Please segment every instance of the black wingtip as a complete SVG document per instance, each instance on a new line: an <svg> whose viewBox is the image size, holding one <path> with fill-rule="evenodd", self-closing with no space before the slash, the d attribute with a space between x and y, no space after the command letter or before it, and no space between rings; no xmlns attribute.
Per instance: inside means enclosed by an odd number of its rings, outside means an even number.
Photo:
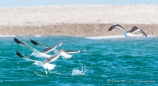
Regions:
<svg viewBox="0 0 158 86"><path fill-rule="evenodd" d="M142 29L141 32L143 35L143 36L147 37L147 35Z"/></svg>
<svg viewBox="0 0 158 86"><path fill-rule="evenodd" d="M23 58L25 56L21 55L18 51L15 51L15 54L20 57Z"/></svg>
<svg viewBox="0 0 158 86"><path fill-rule="evenodd" d="M35 41L31 39L30 38L30 42L35 45L39 45L40 44Z"/></svg>
<svg viewBox="0 0 158 86"><path fill-rule="evenodd" d="M109 28L108 31L111 31Z"/></svg>
<svg viewBox="0 0 158 86"><path fill-rule="evenodd" d="M14 38L14 41L19 44L22 43L21 41L16 38Z"/></svg>
<svg viewBox="0 0 158 86"><path fill-rule="evenodd" d="M118 26L122 28L124 28L122 26L118 24L115 24L111 26L108 30L108 31L112 31Z"/></svg>
<svg viewBox="0 0 158 86"><path fill-rule="evenodd" d="M13 39L15 40L13 41L18 42L18 39L16 38Z"/></svg>

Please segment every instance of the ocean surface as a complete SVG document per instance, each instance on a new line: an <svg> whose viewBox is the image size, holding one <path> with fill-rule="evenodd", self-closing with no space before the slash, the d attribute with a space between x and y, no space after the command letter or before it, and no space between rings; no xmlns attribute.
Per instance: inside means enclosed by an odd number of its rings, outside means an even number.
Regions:
<svg viewBox="0 0 158 86"><path fill-rule="evenodd" d="M138 85L136 86L145 85L158 85L158 37L140 38L126 38L124 37L120 38L92 39L76 37L62 36L33 37L29 36L25 37L15 37L31 46L39 50L45 49L42 47L31 44L29 40L32 39L43 45L48 46L56 45L61 42L63 43L62 46L57 47L57 49L70 50L81 50L81 53L70 54L74 57L67 59L62 59L62 56L50 64L55 64L56 66L50 73L46 74L44 68L34 65L33 66L33 62L24 60L24 59L18 57L15 53L15 51L19 51L22 55L26 56L30 55L32 51L15 43L13 37L1 37L0 40L0 85L14 86L95 86L118 85ZM40 59L32 56L31 59L43 61L46 59ZM49 54L54 54L54 52L50 52Z"/></svg>

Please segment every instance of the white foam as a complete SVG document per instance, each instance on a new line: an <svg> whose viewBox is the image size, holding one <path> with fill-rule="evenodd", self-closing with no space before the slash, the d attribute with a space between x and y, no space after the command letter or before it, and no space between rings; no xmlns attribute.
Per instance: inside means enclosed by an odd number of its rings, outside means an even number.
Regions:
<svg viewBox="0 0 158 86"><path fill-rule="evenodd" d="M115 35L113 36L98 36L88 37L85 38L89 39L109 39L122 38L128 38L123 35ZM155 37L157 36L150 35L147 37ZM144 38L143 36L142 38Z"/></svg>
<svg viewBox="0 0 158 86"><path fill-rule="evenodd" d="M122 35L117 35L113 36L98 36L88 37L85 38L89 39L103 39L116 38L124 38L124 36Z"/></svg>
<svg viewBox="0 0 158 86"><path fill-rule="evenodd" d="M16 35L0 35L0 37L16 37Z"/></svg>
<svg viewBox="0 0 158 86"><path fill-rule="evenodd" d="M40 35L35 35L35 37L43 37Z"/></svg>
<svg viewBox="0 0 158 86"><path fill-rule="evenodd" d="M72 74L70 75L85 75L85 74L87 70L85 68L84 69L82 65L82 70L76 69L76 68L72 70Z"/></svg>

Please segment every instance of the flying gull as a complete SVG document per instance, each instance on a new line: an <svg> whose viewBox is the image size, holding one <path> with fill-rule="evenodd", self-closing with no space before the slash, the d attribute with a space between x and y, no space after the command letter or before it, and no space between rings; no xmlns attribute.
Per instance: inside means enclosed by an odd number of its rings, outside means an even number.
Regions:
<svg viewBox="0 0 158 86"><path fill-rule="evenodd" d="M37 46L41 46L45 48L49 48L48 47L37 42L31 39L30 38L30 42L35 45ZM69 54L72 54L81 52L81 50L62 50L65 52Z"/></svg>
<svg viewBox="0 0 158 86"><path fill-rule="evenodd" d="M124 31L124 36L127 37L139 36L143 36L147 37L147 34L141 29L136 26L134 26L131 30L127 31L121 26L121 25L117 24L112 26L108 29L108 31L112 31L116 29L117 28L119 28ZM139 32L139 34L134 34L132 33L137 33L135 32Z"/></svg>
<svg viewBox="0 0 158 86"><path fill-rule="evenodd" d="M53 55L45 54L53 50L58 46L62 44L63 43L60 43L54 46L50 47L47 48L42 51L39 51L36 49L21 41L16 38L14 38L14 41L18 44L33 51L33 53L29 55L32 56L32 55L39 58L48 58L52 56Z"/></svg>
<svg viewBox="0 0 158 86"><path fill-rule="evenodd" d="M34 60L22 55L17 51L15 52L18 57L19 55L19 57L24 59L28 61L33 61L34 63L32 64L38 65L36 66L43 67L45 70L46 75L48 73L47 70L50 72L53 68L54 70L54 67L57 65L53 64L49 64L50 61L54 59L57 59L59 57L57 56L53 56L50 58L44 61L42 61Z"/></svg>
<svg viewBox="0 0 158 86"><path fill-rule="evenodd" d="M38 66L43 67L45 70L46 75L47 73L47 69L49 72L50 73L51 73L50 70L51 72L52 68L53 70L56 65L54 64L50 64L50 62L52 62L59 58L59 56L63 56L63 54L64 54L62 50L59 50L56 54L48 58L44 61L40 61L31 59L28 57L22 55L17 51L15 52L18 57L19 55L19 57L24 59L28 61L32 61L35 63L32 63ZM68 58L68 57L67 56L67 58Z"/></svg>

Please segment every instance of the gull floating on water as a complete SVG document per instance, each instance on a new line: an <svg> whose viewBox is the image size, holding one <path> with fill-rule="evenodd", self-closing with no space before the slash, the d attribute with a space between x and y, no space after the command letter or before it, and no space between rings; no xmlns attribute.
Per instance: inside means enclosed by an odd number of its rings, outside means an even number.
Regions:
<svg viewBox="0 0 158 86"><path fill-rule="evenodd" d="M127 37L141 36L143 36L147 37L147 34L141 29L136 26L134 26L131 30L127 31L121 26L121 25L117 24L112 26L108 29L108 31L112 31L116 29L117 27L124 31L124 36ZM135 32L139 32L139 34L134 34L132 33L137 33Z"/></svg>
<svg viewBox="0 0 158 86"><path fill-rule="evenodd" d="M55 49L56 47L61 45L63 43L60 43L54 46L50 47L48 47L42 51L38 51L38 50L32 47L21 41L16 38L14 38L14 41L18 44L33 51L33 53L29 56L33 56L32 55L39 58L48 58L52 56L53 55L45 54Z"/></svg>
<svg viewBox="0 0 158 86"><path fill-rule="evenodd" d="M49 48L48 47L41 44L31 39L30 38L30 42L35 45L37 46L41 46L45 48ZM72 54L81 52L81 50L65 50L63 51L69 54Z"/></svg>

